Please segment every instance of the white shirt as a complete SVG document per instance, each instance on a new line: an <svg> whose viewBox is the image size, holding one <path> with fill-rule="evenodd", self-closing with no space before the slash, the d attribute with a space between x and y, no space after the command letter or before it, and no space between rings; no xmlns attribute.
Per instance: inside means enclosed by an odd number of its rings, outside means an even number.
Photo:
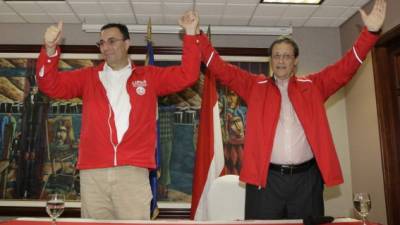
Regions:
<svg viewBox="0 0 400 225"><path fill-rule="evenodd" d="M117 133L118 144L121 142L123 136L127 130L129 126L129 117L131 108L130 99L127 91L126 84L128 79L132 72L132 66L130 62L127 66L120 70L116 71L114 70L105 63L103 71L100 74L100 79L106 91L107 96L113 112L114 112L114 121Z"/></svg>
<svg viewBox="0 0 400 225"><path fill-rule="evenodd" d="M281 95L281 106L280 115L274 140L271 159L271 163L287 165L292 164L299 164L309 160L314 157L310 146L305 135L304 130L290 101L288 94L288 89L289 79L284 80L276 79L276 84L279 90Z"/></svg>

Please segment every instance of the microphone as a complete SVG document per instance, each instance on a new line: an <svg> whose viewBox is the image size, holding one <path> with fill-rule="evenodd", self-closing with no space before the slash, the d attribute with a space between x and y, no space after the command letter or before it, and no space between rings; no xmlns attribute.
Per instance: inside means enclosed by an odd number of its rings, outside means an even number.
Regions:
<svg viewBox="0 0 400 225"><path fill-rule="evenodd" d="M303 219L303 221L304 225L316 225L320 224L331 223L334 219L333 217L329 216L307 216L307 217Z"/></svg>

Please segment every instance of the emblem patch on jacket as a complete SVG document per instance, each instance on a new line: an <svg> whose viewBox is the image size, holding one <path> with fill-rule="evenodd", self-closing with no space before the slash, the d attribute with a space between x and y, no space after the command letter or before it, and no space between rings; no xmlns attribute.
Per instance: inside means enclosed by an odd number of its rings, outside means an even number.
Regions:
<svg viewBox="0 0 400 225"><path fill-rule="evenodd" d="M146 80L135 80L137 81L132 81L132 86L136 88L136 92L137 94L142 96L143 95L146 93L146 88L147 84Z"/></svg>

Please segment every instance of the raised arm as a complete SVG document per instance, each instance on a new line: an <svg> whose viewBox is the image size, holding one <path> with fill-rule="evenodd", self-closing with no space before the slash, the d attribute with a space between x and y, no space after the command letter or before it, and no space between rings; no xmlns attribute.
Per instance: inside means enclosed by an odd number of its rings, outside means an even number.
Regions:
<svg viewBox="0 0 400 225"><path fill-rule="evenodd" d="M199 35L195 35L199 25L199 19L197 13L193 11L187 11L178 21L179 25L184 29L185 33L183 39L183 43L182 58L181 65L177 66L163 67L150 67L152 72L150 73L155 74L155 77L157 85L156 91L158 95L164 95L177 92L182 90L191 86L198 80L200 72L200 60L199 39Z"/></svg>
<svg viewBox="0 0 400 225"><path fill-rule="evenodd" d="M385 19L386 9L386 0L375 0L374 6L369 14L366 14L362 9L360 11L365 27L351 49L337 62L327 67L321 71L310 76L309 78L313 79L317 84L324 99L326 99L333 94L350 80L357 71L370 50L375 44L379 37L377 33L381 28Z"/></svg>
<svg viewBox="0 0 400 225"><path fill-rule="evenodd" d="M57 46L60 42L62 38L63 21L59 21L57 26L53 25L49 27L48 27L44 35L44 43L46 50L48 56L53 56L56 52L56 48Z"/></svg>
<svg viewBox="0 0 400 225"><path fill-rule="evenodd" d="M262 83L266 83L267 78L265 76L253 74L238 67L227 62L226 63L212 45L210 40L208 39L206 35L202 34L200 44L201 47L202 61L213 74L221 83L237 93L238 95L246 101L252 87L254 85L258 82Z"/></svg>
<svg viewBox="0 0 400 225"><path fill-rule="evenodd" d="M53 98L58 98L67 99L75 97L80 97L82 94L84 76L80 75L85 73L90 69L84 69L65 72L58 72L58 64L61 52L58 46L62 38L63 23L59 22L57 26L53 25L48 27L44 35L44 45L42 48L37 61L36 70L36 78L40 91Z"/></svg>

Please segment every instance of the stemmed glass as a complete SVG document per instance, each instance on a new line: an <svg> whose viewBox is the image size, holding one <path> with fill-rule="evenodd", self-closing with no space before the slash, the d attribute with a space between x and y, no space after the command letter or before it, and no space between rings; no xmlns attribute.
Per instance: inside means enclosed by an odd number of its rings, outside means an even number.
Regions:
<svg viewBox="0 0 400 225"><path fill-rule="evenodd" d="M51 217L52 221L52 224L55 225L56 223L56 218L58 218L63 212L64 211L65 199L64 195L59 193L54 193L56 194L49 194L47 199L46 206L46 210L47 214Z"/></svg>
<svg viewBox="0 0 400 225"><path fill-rule="evenodd" d="M371 209L371 201L370 194L368 193L354 193L353 200L354 207L357 212L361 217L364 225L366 224L366 218L368 214Z"/></svg>

